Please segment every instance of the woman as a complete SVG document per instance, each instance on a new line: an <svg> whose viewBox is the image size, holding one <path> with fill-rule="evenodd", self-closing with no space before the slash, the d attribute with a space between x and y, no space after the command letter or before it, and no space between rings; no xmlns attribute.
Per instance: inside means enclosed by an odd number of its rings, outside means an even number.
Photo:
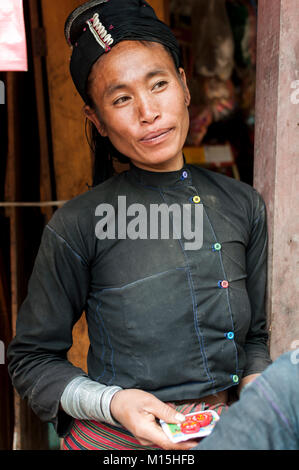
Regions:
<svg viewBox="0 0 299 470"><path fill-rule="evenodd" d="M189 127L188 108L190 97L177 43L169 28L157 19L151 7L143 0L90 1L74 11L66 21L66 37L72 47L71 72L75 84L85 103L85 114L98 132L97 154L100 179L109 174L111 155L130 162L130 171L109 178L86 193L69 202L57 212L46 227L30 281L28 295L18 316L17 333L9 348L10 371L14 385L42 420L53 422L67 449L189 449L197 445L194 440L179 444L170 443L156 420L179 423L186 412L213 407L219 411L228 404L230 391L251 381L269 365L264 304L266 273L267 236L265 206L259 194L246 184L215 173L185 164L182 151ZM89 332L88 376L67 361L66 354L72 343L72 328L84 309L86 313ZM153 237L143 230L152 223L150 211L162 205L167 208L175 206L192 222L193 231L178 235L179 226L173 223L173 238L151 226ZM199 226L198 207L202 208L203 246L190 245L190 232L195 234ZM132 216L138 208L143 217L123 222L124 214Z"/></svg>

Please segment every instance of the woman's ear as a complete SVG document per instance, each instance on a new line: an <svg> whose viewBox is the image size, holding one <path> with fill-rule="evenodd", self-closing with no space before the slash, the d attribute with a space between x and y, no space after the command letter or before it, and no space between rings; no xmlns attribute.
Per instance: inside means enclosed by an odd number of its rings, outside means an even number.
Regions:
<svg viewBox="0 0 299 470"><path fill-rule="evenodd" d="M184 70L183 68L179 68L179 71L180 77L184 91L185 96L185 100L186 106L189 106L191 101L191 97L189 89L187 83L186 75Z"/></svg>
<svg viewBox="0 0 299 470"><path fill-rule="evenodd" d="M99 116L96 110L95 110L88 105L85 105L83 109L85 115L87 119L89 119L95 126L102 137L106 137L107 133L105 124L101 121Z"/></svg>

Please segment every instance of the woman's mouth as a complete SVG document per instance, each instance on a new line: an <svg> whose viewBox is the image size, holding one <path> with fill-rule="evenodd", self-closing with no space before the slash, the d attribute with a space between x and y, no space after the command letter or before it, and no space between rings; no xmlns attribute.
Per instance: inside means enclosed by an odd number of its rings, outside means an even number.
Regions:
<svg viewBox="0 0 299 470"><path fill-rule="evenodd" d="M161 143L165 141L172 133L174 129L175 128L169 128L167 129L163 129L152 132L145 135L140 141L142 144L149 145L156 145Z"/></svg>

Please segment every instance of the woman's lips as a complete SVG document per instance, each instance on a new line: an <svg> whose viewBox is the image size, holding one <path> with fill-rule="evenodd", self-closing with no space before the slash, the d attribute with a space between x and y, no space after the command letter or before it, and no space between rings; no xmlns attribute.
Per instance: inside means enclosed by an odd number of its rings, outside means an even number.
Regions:
<svg viewBox="0 0 299 470"><path fill-rule="evenodd" d="M174 128L170 128L168 129L164 129L154 132L149 133L143 137L140 141L142 144L151 145L155 145L160 143L167 139L172 132L173 132Z"/></svg>

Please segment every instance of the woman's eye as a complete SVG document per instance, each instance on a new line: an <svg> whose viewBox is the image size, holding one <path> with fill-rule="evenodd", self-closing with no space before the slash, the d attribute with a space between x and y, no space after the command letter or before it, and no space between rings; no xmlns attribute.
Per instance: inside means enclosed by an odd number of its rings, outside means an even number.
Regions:
<svg viewBox="0 0 299 470"><path fill-rule="evenodd" d="M158 89L162 88L167 85L168 82L164 80L162 80L157 83L156 84L154 87L154 89Z"/></svg>
<svg viewBox="0 0 299 470"><path fill-rule="evenodd" d="M112 103L115 105L122 104L131 98L127 97L129 96L124 96L117 99L117 100Z"/></svg>

